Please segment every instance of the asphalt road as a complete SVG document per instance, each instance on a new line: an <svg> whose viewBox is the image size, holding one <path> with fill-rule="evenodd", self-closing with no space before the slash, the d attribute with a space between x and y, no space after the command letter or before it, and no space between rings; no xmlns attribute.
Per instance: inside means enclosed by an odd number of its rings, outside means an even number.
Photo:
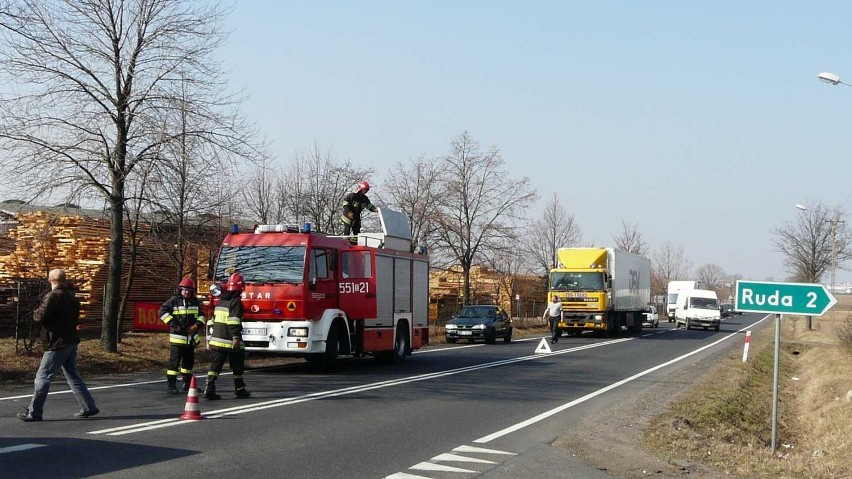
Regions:
<svg viewBox="0 0 852 479"><path fill-rule="evenodd" d="M549 353L536 353L541 337L492 345L470 344L425 348L397 365L382 365L370 359L344 360L334 375L314 374L303 363L248 371L245 378L253 397L245 401L233 398L229 374L219 379L222 401L199 400L203 421L180 421L187 399L185 395L169 396L160 373L129 375L89 382L102 413L96 417L83 420L70 417L79 408L62 379L55 380L42 423L23 423L13 416L28 404L31 387L5 392L0 399L0 478L67 478L100 477L143 478L200 477L377 478L419 478L446 479L462 477L505 478L560 477L605 478L610 476L542 448L584 416L630 402L638 392L701 357L719 356L726 347L744 342L744 330L761 320L762 315L747 314L725 319L720 332L674 330L672 324L663 321L658 329L644 329L642 335L609 339L587 336L562 338Z"/></svg>

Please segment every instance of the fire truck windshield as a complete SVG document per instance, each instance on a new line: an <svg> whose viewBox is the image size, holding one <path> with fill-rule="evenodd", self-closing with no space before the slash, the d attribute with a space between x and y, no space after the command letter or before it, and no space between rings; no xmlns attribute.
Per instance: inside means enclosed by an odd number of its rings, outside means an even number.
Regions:
<svg viewBox="0 0 852 479"><path fill-rule="evenodd" d="M226 246L222 248L216 270L215 281L226 281L231 272L239 272L244 278L247 283L267 283L276 282L299 283L303 282L305 269L305 260L306 246L248 246L230 247Z"/></svg>

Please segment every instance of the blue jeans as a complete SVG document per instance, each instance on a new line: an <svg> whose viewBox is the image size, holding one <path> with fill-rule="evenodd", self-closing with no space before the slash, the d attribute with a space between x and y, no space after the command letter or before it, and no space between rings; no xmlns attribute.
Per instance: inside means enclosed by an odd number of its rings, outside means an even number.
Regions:
<svg viewBox="0 0 852 479"><path fill-rule="evenodd" d="M44 405L49 391L51 380L61 369L72 392L80 405L82 411L91 411L96 409L96 404L79 372L77 365L77 344L62 346L58 349L44 352L34 383L34 394L28 409L29 414L33 417L42 418Z"/></svg>

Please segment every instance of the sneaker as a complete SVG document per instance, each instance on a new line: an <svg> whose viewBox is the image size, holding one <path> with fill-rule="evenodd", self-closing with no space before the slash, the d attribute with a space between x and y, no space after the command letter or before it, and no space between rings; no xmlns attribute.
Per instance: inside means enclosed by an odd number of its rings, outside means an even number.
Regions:
<svg viewBox="0 0 852 479"><path fill-rule="evenodd" d="M35 422L42 421L42 417L35 417L31 415L28 413L18 413L17 412L16 417L24 422Z"/></svg>
<svg viewBox="0 0 852 479"><path fill-rule="evenodd" d="M100 411L96 408L91 410L85 411L81 411L72 415L76 418L88 418L97 415Z"/></svg>

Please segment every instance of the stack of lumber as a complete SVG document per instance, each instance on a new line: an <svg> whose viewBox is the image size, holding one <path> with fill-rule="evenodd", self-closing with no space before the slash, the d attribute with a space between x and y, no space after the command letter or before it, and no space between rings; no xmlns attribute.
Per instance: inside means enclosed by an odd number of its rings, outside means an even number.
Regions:
<svg viewBox="0 0 852 479"><path fill-rule="evenodd" d="M45 279L50 269L60 268L65 270L69 281L74 285L82 304L81 319L87 328L98 328L102 322L109 263L110 226L108 218L36 211L16 214L17 226L9 231L4 244L15 246L0 256L0 288L10 288L18 279ZM201 238L206 243L184 242L184 264L178 270L174 238L156 237L146 225L138 231L137 257L128 304L123 321L124 328L129 328L132 323L133 306L136 301L162 302L174 294L181 270L199 283L199 292L205 292L210 283L205 279L211 250L215 251L222 237L218 230L194 235L193 239ZM126 228L123 248L121 292L125 292L129 271L131 233ZM10 318L0 309L0 324L7 326ZM1 332L9 327L0 327Z"/></svg>

